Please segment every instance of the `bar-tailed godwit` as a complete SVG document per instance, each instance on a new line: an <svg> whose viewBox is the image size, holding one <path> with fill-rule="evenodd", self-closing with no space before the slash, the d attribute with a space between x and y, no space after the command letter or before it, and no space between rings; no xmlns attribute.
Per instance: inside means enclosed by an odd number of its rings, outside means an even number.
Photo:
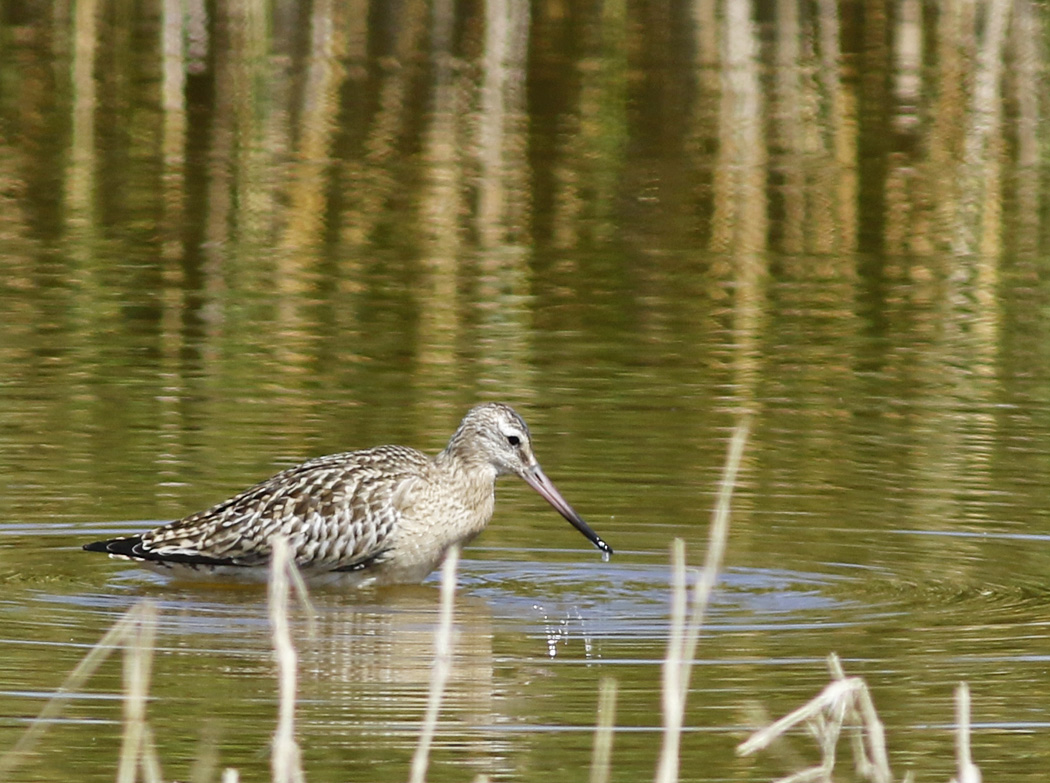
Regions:
<svg viewBox="0 0 1050 783"><path fill-rule="evenodd" d="M90 543L83 547L178 576L198 576L266 578L272 537L279 534L288 540L297 565L311 581L332 581L361 585L420 581L440 564L449 546L471 540L487 525L493 515L495 479L504 474L518 474L607 557L613 550L588 526L545 475L532 451L529 431L523 419L508 405L488 402L470 409L444 450L432 458L408 447L386 446L316 458L282 472L209 509L137 535Z"/></svg>

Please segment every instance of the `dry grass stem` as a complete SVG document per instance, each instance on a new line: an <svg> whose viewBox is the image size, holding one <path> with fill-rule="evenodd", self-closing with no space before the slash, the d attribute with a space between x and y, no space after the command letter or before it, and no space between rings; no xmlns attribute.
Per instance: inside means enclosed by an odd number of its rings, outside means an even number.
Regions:
<svg viewBox="0 0 1050 783"><path fill-rule="evenodd" d="M129 642L139 633L139 629L144 622L155 625L156 609L150 601L140 601L121 616L107 632L73 669L13 747L0 758L0 780L5 779L29 756L51 723L61 712L66 705L116 648L129 647Z"/></svg>
<svg viewBox="0 0 1050 783"><path fill-rule="evenodd" d="M738 755L747 755L762 750L800 724L804 725L816 739L822 751L822 763L780 779L776 783L802 783L810 781L831 782L834 768L837 743L843 728L851 730L854 759L858 777L876 783L892 783L883 725L877 715L869 689L862 678L846 677L838 657L832 653L828 660L832 681L819 695L803 706L754 734L737 748ZM956 693L956 747L958 775L951 783L981 783L981 772L972 760L970 748L970 707L968 686L962 682ZM904 780L911 781L910 773Z"/></svg>
<svg viewBox="0 0 1050 783"><path fill-rule="evenodd" d="M718 580L728 539L731 502L749 433L749 424L746 420L736 427L730 442L726 461L721 479L715 508L713 512L708 546L703 569L696 585L693 601L693 617L687 630L685 642L685 659L688 663L686 673L694 657L700 631L711 594ZM688 691L689 684L687 675L681 682L683 694Z"/></svg>
<svg viewBox="0 0 1050 783"><path fill-rule="evenodd" d="M288 555L288 567L286 571L295 594L306 616L307 624L306 630L309 637L316 638L318 627L317 612L310 598L308 589L301 572L295 563L289 546Z"/></svg>
<svg viewBox="0 0 1050 783"><path fill-rule="evenodd" d="M146 710L157 623L157 610L153 603L143 603L140 611L138 621L130 626L125 640L124 693L124 716L122 745L116 783L135 783L140 768L147 783L159 783L162 777L152 740L152 734L146 722Z"/></svg>
<svg viewBox="0 0 1050 783"><path fill-rule="evenodd" d="M883 724L877 714L870 692L866 685L861 681L863 685L856 693L856 701L854 706L859 713L860 721L852 727L851 742L857 771L863 778L875 781L892 781ZM828 666L833 679L843 681L847 679L839 657L834 652L828 656Z"/></svg>
<svg viewBox="0 0 1050 783"><path fill-rule="evenodd" d="M737 748L738 755L748 755L765 748L798 725L803 724L817 740L823 758L820 764L781 779L777 783L801 783L805 781L830 781L834 770L837 744L843 728L850 728L855 731L853 747L855 764L859 775L875 783L891 783L893 779L888 761L882 724L878 718L866 683L860 677L845 677L837 656L828 658L834 680L816 697L806 704L754 734Z"/></svg>
<svg viewBox="0 0 1050 783"><path fill-rule="evenodd" d="M960 683L956 692L956 738L957 776L952 783L981 783L982 778L979 768L973 763L970 745L970 693L967 683Z"/></svg>
<svg viewBox="0 0 1050 783"><path fill-rule="evenodd" d="M276 535L272 541L272 553L269 586L269 614L278 669L279 706L277 727L274 735L271 763L272 774L274 783L303 783L304 776L301 764L301 752L295 737L295 714L297 683L297 655L291 636L288 615L288 596L290 582L294 581L293 572L297 572L287 540Z"/></svg>
<svg viewBox="0 0 1050 783"><path fill-rule="evenodd" d="M672 551L672 575L671 610L668 647L662 670L662 703L664 722L663 742L655 779L656 783L674 783L678 780L680 739L684 713L684 702L681 684L684 667L685 633L687 594L684 543L681 539L675 539Z"/></svg>
<svg viewBox="0 0 1050 783"><path fill-rule="evenodd" d="M430 749L436 729L440 706L452 666L452 627L456 578L460 548L456 545L449 549L442 568L440 613L438 627L435 633L435 657L431 674L427 708L416 750L414 755L409 779L410 783L424 783L426 776Z"/></svg>
<svg viewBox="0 0 1050 783"><path fill-rule="evenodd" d="M685 547L680 538L675 541L672 553L672 601L668 649L662 671L662 703L664 719L663 741L655 779L657 783L674 783L678 780L681 734L692 666L705 613L722 564L728 535L730 504L748 434L748 423L744 422L737 426L731 439L711 524L704 567L697 580L691 602L687 602ZM687 604L691 604L691 614L686 622Z"/></svg>
<svg viewBox="0 0 1050 783"><path fill-rule="evenodd" d="M597 720L590 775L590 783L608 783L610 778L611 758L614 734L616 700L617 696L617 681L612 678L606 677L601 679L599 686L599 695L597 713Z"/></svg>
<svg viewBox="0 0 1050 783"><path fill-rule="evenodd" d="M189 776L190 783L211 783L220 764L219 748L219 732L215 723L207 719L202 726L200 735Z"/></svg>
<svg viewBox="0 0 1050 783"><path fill-rule="evenodd" d="M159 758L156 749L152 728L147 724L142 731L141 768L143 777L146 783L162 783L163 776Z"/></svg>

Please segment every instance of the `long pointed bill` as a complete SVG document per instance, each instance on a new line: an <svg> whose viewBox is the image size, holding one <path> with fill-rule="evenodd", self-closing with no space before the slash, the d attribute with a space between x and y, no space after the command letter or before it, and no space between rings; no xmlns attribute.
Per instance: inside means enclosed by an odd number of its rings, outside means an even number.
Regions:
<svg viewBox="0 0 1050 783"><path fill-rule="evenodd" d="M522 478L569 522L600 550L607 555L611 555L614 551L605 541L601 539L569 504L546 476L538 465L531 468L522 473Z"/></svg>

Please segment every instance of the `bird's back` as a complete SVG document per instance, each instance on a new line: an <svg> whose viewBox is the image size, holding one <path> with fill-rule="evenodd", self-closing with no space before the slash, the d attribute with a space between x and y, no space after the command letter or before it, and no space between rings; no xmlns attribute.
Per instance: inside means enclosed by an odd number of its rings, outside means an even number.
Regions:
<svg viewBox="0 0 1050 783"><path fill-rule="evenodd" d="M281 534L288 540L300 568L333 571L358 571L382 559L401 516L406 488L425 478L432 462L423 454L407 447L385 446L365 450L324 456L301 464L280 473L208 509L136 537L109 542L108 552L143 560L202 568L210 566L253 567L267 564L271 550L270 537Z"/></svg>

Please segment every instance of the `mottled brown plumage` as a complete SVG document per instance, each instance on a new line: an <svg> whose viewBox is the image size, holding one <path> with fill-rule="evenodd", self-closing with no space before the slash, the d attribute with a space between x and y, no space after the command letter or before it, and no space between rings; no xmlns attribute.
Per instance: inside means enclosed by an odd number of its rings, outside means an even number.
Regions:
<svg viewBox="0 0 1050 783"><path fill-rule="evenodd" d="M611 555L612 549L590 529L545 476L532 451L528 428L518 414L508 405L493 403L478 405L468 412L445 449L433 458L408 447L386 446L316 458L280 473L211 508L140 535L90 543L84 549L104 552L166 573L265 578L273 535L287 537L298 565L313 580L364 584L420 581L438 565L451 545L470 540L486 526L492 516L495 478L511 472L520 476L602 551Z"/></svg>

